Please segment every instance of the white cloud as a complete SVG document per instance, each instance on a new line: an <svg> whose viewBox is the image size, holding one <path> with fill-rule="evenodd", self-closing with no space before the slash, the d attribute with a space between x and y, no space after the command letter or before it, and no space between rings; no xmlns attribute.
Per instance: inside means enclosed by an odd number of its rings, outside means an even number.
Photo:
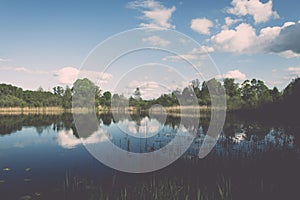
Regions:
<svg viewBox="0 0 300 200"><path fill-rule="evenodd" d="M58 81L62 84L71 85L75 82L79 74L79 70L75 68L71 67L65 67L57 71L54 75L58 77Z"/></svg>
<svg viewBox="0 0 300 200"><path fill-rule="evenodd" d="M220 75L216 77L217 79L226 78L232 78L238 80L244 80L246 79L246 75L238 70L231 70L233 71L228 71L228 72L220 76Z"/></svg>
<svg viewBox="0 0 300 200"><path fill-rule="evenodd" d="M80 73L80 77L84 77L89 79L97 84L104 84L108 83L108 81L112 79L113 75L109 73L93 71L85 70L81 70Z"/></svg>
<svg viewBox="0 0 300 200"><path fill-rule="evenodd" d="M225 17L225 24L228 26L230 26L237 23L242 21L242 19L233 19L229 17Z"/></svg>
<svg viewBox="0 0 300 200"><path fill-rule="evenodd" d="M0 58L0 62L11 62L13 60L10 59Z"/></svg>
<svg viewBox="0 0 300 200"><path fill-rule="evenodd" d="M282 31L294 25L294 22L287 22L280 26L266 27L261 29L257 35L255 30L250 24L242 23L233 29L224 29L216 35L212 36L210 40L214 48L219 51L238 53L246 53L248 54L262 52L270 53L275 51L271 49L275 42L280 43L280 47L284 46L284 42L285 38L282 39L282 45L278 39ZM296 53L289 51L285 52L275 52L282 56L289 57L294 57L298 56ZM274 49L277 47L273 47Z"/></svg>
<svg viewBox="0 0 300 200"><path fill-rule="evenodd" d="M191 53L198 54L205 54L209 53L214 52L214 48L212 47L206 46L202 45L204 46L200 46L199 48L194 48Z"/></svg>
<svg viewBox="0 0 300 200"><path fill-rule="evenodd" d="M0 67L0 70L12 70L14 68L10 67Z"/></svg>
<svg viewBox="0 0 300 200"><path fill-rule="evenodd" d="M153 81L144 81L132 80L128 85L129 89L130 87L131 94L134 89L139 88L143 99L150 99L159 97L162 93L166 93L169 92L168 86L166 86L161 83L160 83Z"/></svg>
<svg viewBox="0 0 300 200"><path fill-rule="evenodd" d="M195 18L197 19L193 19L191 22L190 28L195 31L201 34L208 35L210 34L210 28L213 27L213 22L209 20L206 18Z"/></svg>
<svg viewBox="0 0 300 200"><path fill-rule="evenodd" d="M164 57L162 60L164 61L177 62L183 61L185 60L192 61L197 60L199 61L204 59L208 53L211 53L215 51L213 47L205 46L204 45L197 48L195 48L191 51L185 54L176 55Z"/></svg>
<svg viewBox="0 0 300 200"><path fill-rule="evenodd" d="M300 76L300 67L290 67L286 70L288 71L290 76Z"/></svg>
<svg viewBox="0 0 300 200"><path fill-rule="evenodd" d="M255 30L251 25L244 23L243 23L239 25L233 30L234 29L228 30L223 30L219 33L211 37L211 40L217 50L228 52L234 52L241 53L248 50L248 49L253 43L256 39L256 35Z"/></svg>
<svg viewBox="0 0 300 200"><path fill-rule="evenodd" d="M244 21L241 19L233 19L229 17L225 17L224 21L225 19L225 25L222 26L222 29L227 29L231 26L239 22Z"/></svg>
<svg viewBox="0 0 300 200"><path fill-rule="evenodd" d="M47 74L51 74L51 72L50 71L40 70L33 69L29 69L25 67L9 67L5 66L7 67L0 67L0 70L11 71L22 73L37 75Z"/></svg>
<svg viewBox="0 0 300 200"><path fill-rule="evenodd" d="M23 67L0 67L0 70L9 70L17 72L21 72L29 74L38 75L45 74L49 74L49 72L48 71L38 70L34 70Z"/></svg>
<svg viewBox="0 0 300 200"><path fill-rule="evenodd" d="M94 71L84 70L79 71L77 68L71 67L65 67L55 72L54 75L58 77L59 82L62 84L68 85L72 85L76 80L78 78L87 78L96 83L101 83L99 84L106 83L113 77L112 74L101 72Z"/></svg>
<svg viewBox="0 0 300 200"><path fill-rule="evenodd" d="M64 148L70 149L75 147L80 144L84 144L85 145L90 144L94 144L108 141L109 140L108 133L102 129L99 130L94 133L87 138L82 138L80 139L74 136L73 132L70 128L70 130L57 132L59 133L57 135L57 140L58 144Z"/></svg>
<svg viewBox="0 0 300 200"><path fill-rule="evenodd" d="M293 22L289 21L290 22L285 22L283 26L281 27L285 28L289 26L295 25L297 23ZM296 22L299 23L300 23L300 21Z"/></svg>
<svg viewBox="0 0 300 200"><path fill-rule="evenodd" d="M28 72L29 70L23 67L18 67L13 70L18 71Z"/></svg>
<svg viewBox="0 0 300 200"><path fill-rule="evenodd" d="M150 118L146 117L141 120L139 126L136 122L132 121L126 120L119 122L121 126L125 128L126 133L130 135L137 136L140 138L148 138L153 136L161 129L161 125L160 124L157 120L153 119L148 119Z"/></svg>
<svg viewBox="0 0 300 200"><path fill-rule="evenodd" d="M138 87L141 88L148 89L146 88L151 89L156 89L160 87L160 84L154 81L147 81L143 82L143 81L132 80L129 84L129 87L133 89L138 88Z"/></svg>
<svg viewBox="0 0 300 200"><path fill-rule="evenodd" d="M165 57L162 59L163 61L178 62L186 60L195 60L199 59L197 55L192 53L188 53L186 54L174 55Z"/></svg>
<svg viewBox="0 0 300 200"><path fill-rule="evenodd" d="M284 83L283 81L279 81L275 80L273 81L266 81L266 83L272 86L276 86L280 85Z"/></svg>
<svg viewBox="0 0 300 200"><path fill-rule="evenodd" d="M13 70L18 72L22 72L30 74L46 74L50 73L48 71L38 70L33 70L23 67L16 67L18 68L14 68Z"/></svg>
<svg viewBox="0 0 300 200"><path fill-rule="evenodd" d="M265 22L271 19L272 18L279 18L279 16L277 12L273 10L273 4L272 0L267 1L269 2L264 3L259 0L232 0L231 4L232 6L233 7L227 9L227 13L229 13L238 16L244 16L249 15L253 16L255 23L260 23Z"/></svg>
<svg viewBox="0 0 300 200"><path fill-rule="evenodd" d="M280 52L279 55L286 58L295 58L298 57L296 58L300 57L300 54L296 53L292 52L294 51L288 50L286 51Z"/></svg>
<svg viewBox="0 0 300 200"><path fill-rule="evenodd" d="M149 44L154 46L165 47L169 45L170 43L170 41L164 39L158 36L149 36L151 37L143 38L142 41L145 42L149 43Z"/></svg>
<svg viewBox="0 0 300 200"><path fill-rule="evenodd" d="M141 1L143 0L139 0L137 1L133 1L129 3L128 3L127 7L131 9L137 9L144 15L140 18L146 21L146 23L141 23L140 25L141 27L154 28L176 28L174 27L176 26L171 24L171 18L173 13L176 9L176 7L174 6L170 7L172 8L167 8L160 3L160 2L152 0L147 0Z"/></svg>
<svg viewBox="0 0 300 200"><path fill-rule="evenodd" d="M187 44L192 40L185 39L183 38L179 38L179 42L186 45Z"/></svg>

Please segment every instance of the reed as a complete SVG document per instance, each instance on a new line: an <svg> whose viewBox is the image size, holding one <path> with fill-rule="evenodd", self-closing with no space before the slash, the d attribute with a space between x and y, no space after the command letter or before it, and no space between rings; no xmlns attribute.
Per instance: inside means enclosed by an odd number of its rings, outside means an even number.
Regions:
<svg viewBox="0 0 300 200"><path fill-rule="evenodd" d="M61 107L6 107L4 108L0 108L0 115L22 115L39 114L52 115L56 115L68 112L72 112L70 111L72 110L64 109Z"/></svg>
<svg viewBox="0 0 300 200"><path fill-rule="evenodd" d="M144 109L136 107L120 108L99 108L95 109L87 108L81 107L83 108L77 108L65 109L61 107L0 107L0 115L25 115L36 114L53 115L57 115L65 113L83 114L88 113L95 112L95 111L99 114L107 114L112 112L117 113L123 113L132 115L136 114L149 113L150 109ZM171 107L164 107L164 109L157 108L151 109L151 114L167 114L171 116L177 117L181 116L194 117L198 117L203 114L210 113L211 109L210 107L202 106L173 106Z"/></svg>
<svg viewBox="0 0 300 200"><path fill-rule="evenodd" d="M111 199L129 200L134 199L151 199L155 200L166 199L182 200L180 199L190 200L195 199L199 200L218 199L226 200L232 199L231 194L231 181L226 179L222 176L217 184L215 191L211 191L209 192L205 189L199 189L196 185L185 183L184 180L173 178L169 179L165 178L166 179L156 178L154 176L151 180L139 182L138 184L130 184L121 186L117 186L107 187L97 184L93 181L85 179L81 180L79 178L73 177L67 171L66 178L63 185L64 189L65 197L68 199L104 199L102 200Z"/></svg>

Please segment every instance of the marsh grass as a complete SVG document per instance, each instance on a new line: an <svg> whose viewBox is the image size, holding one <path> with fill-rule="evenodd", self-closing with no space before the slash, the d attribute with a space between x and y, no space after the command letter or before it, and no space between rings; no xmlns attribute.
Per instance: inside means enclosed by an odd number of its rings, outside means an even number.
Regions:
<svg viewBox="0 0 300 200"><path fill-rule="evenodd" d="M66 112L70 112L70 110L67 110L60 107L8 107L6 108L0 108L0 115L22 115L39 114L52 115L57 114L61 114Z"/></svg>
<svg viewBox="0 0 300 200"><path fill-rule="evenodd" d="M126 110L118 108L114 108L102 107L92 109L88 108L78 107L69 109L65 109L61 107L0 107L0 115L29 115L36 114L53 115L57 115L65 113L83 114L97 111L98 114L111 114L111 112L116 112L129 114L133 115L136 114L149 113L149 109L141 109L137 107L130 107ZM163 107L168 115L176 117L188 116L189 117L199 117L200 110L202 114L206 113L210 113L211 109L210 107L202 106L197 107L193 106L173 106L169 107ZM164 112L163 110L155 109L152 110L153 114L163 114Z"/></svg>
<svg viewBox="0 0 300 200"><path fill-rule="evenodd" d="M146 180L135 183L131 183L124 185L114 185L110 186L98 185L94 181L85 179L80 179L77 177L71 175L67 171L63 187L65 199L73 199L110 200L131 200L135 199L144 200L182 200L180 199L189 200L224 200L231 199L231 180L222 176L217 184L214 191L209 191L205 188L198 188L197 183L196 185L187 183L182 179L178 179L175 177L171 179L165 178L153 178L149 180Z"/></svg>
<svg viewBox="0 0 300 200"><path fill-rule="evenodd" d="M65 109L61 107L0 107L0 115L60 115L66 113L82 114L86 113L90 113L94 112L94 109L86 108L79 108Z"/></svg>

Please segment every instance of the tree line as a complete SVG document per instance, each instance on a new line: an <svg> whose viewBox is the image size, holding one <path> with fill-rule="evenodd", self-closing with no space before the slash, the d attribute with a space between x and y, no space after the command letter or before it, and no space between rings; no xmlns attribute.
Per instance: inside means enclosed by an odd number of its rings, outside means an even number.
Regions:
<svg viewBox="0 0 300 200"><path fill-rule="evenodd" d="M112 105L116 107L126 105L146 109L155 104L159 104L163 106L178 106L185 102L189 105L188 99L195 99L200 106L211 106L211 101L209 87L218 90L223 86L225 88L227 103L227 107L229 110L252 109L258 109L264 107L272 109L272 105L283 106L296 106L300 99L300 78L294 79L281 93L276 87L268 88L263 81L255 79L249 80L245 80L242 84L237 83L234 79L226 78L222 82L215 79L208 80L201 83L198 79L191 81L190 85L182 89L178 89L173 91L168 94L162 94L158 98L147 100L142 98L140 88L136 88L128 99L122 94L113 94L109 91L103 91L91 81L88 78L76 80L72 88L58 86L54 87L52 92L45 91L41 88L35 91L27 90L14 86L6 84L0 84L0 107L42 107L59 106L68 109L72 107L72 97L76 96L77 103L85 106L90 105L109 109ZM87 98L87 95L93 95L92 98Z"/></svg>
<svg viewBox="0 0 300 200"><path fill-rule="evenodd" d="M193 105L185 101L192 100L196 100L199 106L211 106L211 93L219 94L211 90L221 90L222 86L225 90L227 103L227 107L229 110L250 109L257 109L263 106L267 105L284 100L288 95L294 93L291 89L294 84L300 80L298 79L293 80L281 93L277 87L269 88L265 85L263 81L254 79L250 80L245 80L242 84L237 83L234 79L226 78L222 82L215 79L208 80L201 83L198 79L191 81L190 85L182 90L178 89L168 94L163 94L156 99L146 100L141 99L141 93L139 88L136 89L133 94L129 99L129 105L132 106L145 108L149 107L154 104L159 104L163 106L176 106L181 105L186 102L188 106L189 105ZM124 98L118 95L119 94L114 94L112 100L113 101Z"/></svg>

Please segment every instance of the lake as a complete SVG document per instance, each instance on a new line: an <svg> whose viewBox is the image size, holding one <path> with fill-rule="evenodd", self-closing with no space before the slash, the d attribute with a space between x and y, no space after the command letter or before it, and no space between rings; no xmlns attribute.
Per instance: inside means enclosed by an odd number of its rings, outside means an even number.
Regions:
<svg viewBox="0 0 300 200"><path fill-rule="evenodd" d="M283 124L266 120L258 121L254 118L247 118L228 113L222 133L212 151L203 159L198 158L198 153L209 125L209 117L201 116L199 124L196 128L195 138L186 152L177 160L169 166L154 172L139 174L133 174L116 171L101 163L88 152L84 145L101 145L101 138L89 134L81 139L75 128L71 114L61 115L24 115L0 116L0 199L102 199L108 196L112 199L206 199L298 199L300 195L300 132L300 125ZM111 114L99 115L99 127L108 133L110 141L125 151L140 153L152 152L164 147L173 140L180 126L180 118L168 116L164 122L159 116L133 116L129 119L122 119L114 120ZM190 123L183 123L182 128L189 129ZM126 130L129 134L124 134L122 130ZM103 152L109 155L111 152Z"/></svg>

